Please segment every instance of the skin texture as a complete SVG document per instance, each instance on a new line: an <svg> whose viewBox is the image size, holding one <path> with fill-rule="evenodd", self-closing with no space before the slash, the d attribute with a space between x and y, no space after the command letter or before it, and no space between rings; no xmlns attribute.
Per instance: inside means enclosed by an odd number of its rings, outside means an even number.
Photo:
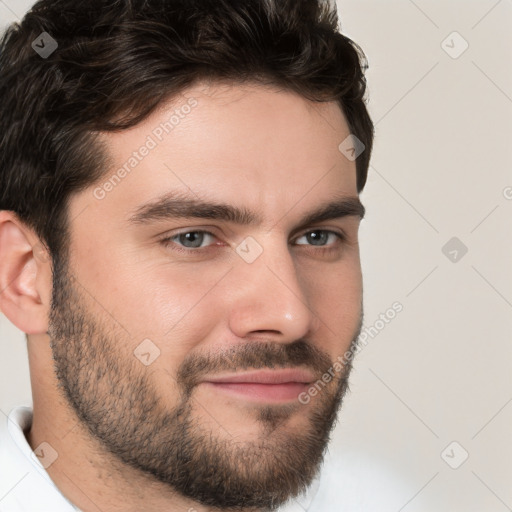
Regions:
<svg viewBox="0 0 512 512"><path fill-rule="evenodd" d="M63 494L84 511L152 511L271 510L304 489L316 475L346 387L350 364L305 405L296 400L278 403L251 400L204 384L205 378L258 368L297 367L311 371L316 381L351 347L362 325L362 286L358 240L359 216L351 215L300 227L303 215L341 197L357 198L355 163L344 157L337 147L349 134L347 123L337 103L313 103L293 93L254 84L192 86L131 131L100 135L109 152L111 167L101 182L73 196L69 204L70 233L69 262L58 262L53 281L51 264L34 233L9 212L0 212L0 308L12 322L29 335L29 357L34 404L34 421L27 438L33 450L46 441L58 452L58 458L47 470ZM145 224L128 222L141 205L170 193L237 206L258 214L263 222L249 226L220 220L189 218L164 218ZM113 187L103 186L161 124L191 99L197 102L146 156ZM263 252L250 264L236 250L250 236ZM201 231L212 233L200 239L203 249L186 249L187 238L175 235ZM148 366L135 355L150 354ZM341 241L331 232L344 233L345 241ZM321 232L324 244L314 243ZM98 185L109 192L99 196Z"/></svg>

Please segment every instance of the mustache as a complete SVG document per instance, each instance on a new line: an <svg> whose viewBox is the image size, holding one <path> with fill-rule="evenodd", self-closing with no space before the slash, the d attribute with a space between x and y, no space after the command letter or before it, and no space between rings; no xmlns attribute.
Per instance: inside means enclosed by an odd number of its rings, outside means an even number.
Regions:
<svg viewBox="0 0 512 512"><path fill-rule="evenodd" d="M218 352L203 354L191 354L185 358L178 371L176 380L187 394L208 375L222 372L255 369L293 368L302 366L313 372L319 379L333 363L327 354L305 340L299 340L289 344L270 342L253 341Z"/></svg>

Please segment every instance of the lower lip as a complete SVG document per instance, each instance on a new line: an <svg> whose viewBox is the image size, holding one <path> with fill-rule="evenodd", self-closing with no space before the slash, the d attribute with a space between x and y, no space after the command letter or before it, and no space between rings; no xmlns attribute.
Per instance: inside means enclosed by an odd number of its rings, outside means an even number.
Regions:
<svg viewBox="0 0 512 512"><path fill-rule="evenodd" d="M204 383L216 389L230 394L243 396L243 397L257 401L274 402L279 402L297 400L300 393L304 392L307 388L308 384L295 382L291 383L272 384L250 383L220 383L206 382Z"/></svg>

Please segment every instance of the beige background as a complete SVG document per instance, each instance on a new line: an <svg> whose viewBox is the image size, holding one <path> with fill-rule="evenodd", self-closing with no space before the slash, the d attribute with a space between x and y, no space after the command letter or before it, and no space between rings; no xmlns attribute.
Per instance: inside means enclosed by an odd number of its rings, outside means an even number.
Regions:
<svg viewBox="0 0 512 512"><path fill-rule="evenodd" d="M368 212L361 234L365 295L365 325L378 332L357 356L351 389L330 446L317 497L308 510L312 512L500 512L512 509L512 282L512 30L512 0L342 0L338 2L343 30L363 47L369 59L370 110L376 125L376 145L368 184L362 198ZM7 414L12 406L31 400L24 337L0 315L0 409ZM32 1L0 0L0 25L21 17ZM404 310L382 328L378 317L398 300ZM454 236L458 245L441 250ZM466 451L470 456L455 470L461 461ZM460 243L469 250L462 256Z"/></svg>

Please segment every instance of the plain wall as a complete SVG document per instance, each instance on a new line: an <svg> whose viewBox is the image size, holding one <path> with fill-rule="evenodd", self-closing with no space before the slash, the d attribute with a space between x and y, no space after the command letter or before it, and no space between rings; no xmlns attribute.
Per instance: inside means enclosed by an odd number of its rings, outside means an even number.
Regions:
<svg viewBox="0 0 512 512"><path fill-rule="evenodd" d="M310 512L400 512L499 512L512 509L512 363L512 67L512 1L339 0L342 31L359 43L367 55L370 110L376 126L376 141L368 183L361 197L368 211L360 229L365 298L365 328L373 328L355 362L350 393L346 400L328 452L318 497ZM0 409L6 414L12 406L31 401L25 341L23 335L0 315ZM24 14L31 2L24 0L0 1L0 22L2 26ZM398 301L404 309L382 327L380 316ZM466 451L469 458L457 469L451 468L461 462Z"/></svg>

